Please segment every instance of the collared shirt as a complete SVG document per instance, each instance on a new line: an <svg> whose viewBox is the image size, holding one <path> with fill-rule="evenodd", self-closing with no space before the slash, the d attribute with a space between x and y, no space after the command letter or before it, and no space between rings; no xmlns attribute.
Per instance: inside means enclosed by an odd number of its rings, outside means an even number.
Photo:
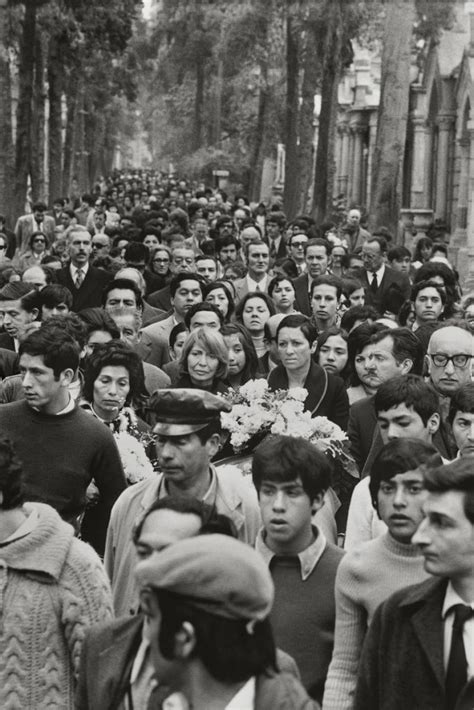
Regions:
<svg viewBox="0 0 474 710"><path fill-rule="evenodd" d="M138 709L147 707L150 696L157 683L155 677L155 669L151 660L150 647L149 641L146 637L145 624L142 629L142 639L134 660L130 676L130 690L131 700L127 697L125 703L126 710Z"/></svg>
<svg viewBox="0 0 474 710"><path fill-rule="evenodd" d="M385 264L381 264L383 265L375 272L371 272L367 271L367 276L369 284L369 287L372 283L373 279L373 275L375 274L377 278L377 287L379 288L381 284L385 271Z"/></svg>
<svg viewBox="0 0 474 710"><path fill-rule="evenodd" d="M71 263L70 266L70 274L73 282L76 283L77 273L79 269L79 268L75 266ZM80 268L84 279L87 274L89 268L89 264L87 261L82 268L81 266Z"/></svg>
<svg viewBox="0 0 474 710"><path fill-rule="evenodd" d="M466 603L457 593L449 581L446 591L442 611L442 615L444 631L444 668L447 670L451 645L452 631L454 620L454 615L453 606L459 604L466 605ZM465 622L463 629L463 638L467 664L467 675L468 679L474 676L474 615ZM469 605L474 611L474 600Z"/></svg>
<svg viewBox="0 0 474 710"><path fill-rule="evenodd" d="M259 282L254 281L247 273L246 279L249 292L259 291L266 292L268 276L267 275Z"/></svg>
<svg viewBox="0 0 474 710"><path fill-rule="evenodd" d="M39 520L39 514L37 510L33 510L28 513L25 519L17 529L6 539L0 542L0 548L10 543L25 537L31 533L36 527Z"/></svg>
<svg viewBox="0 0 474 710"><path fill-rule="evenodd" d="M255 706L256 685L256 681L255 677L251 677L226 706L225 710L254 710Z"/></svg>
<svg viewBox="0 0 474 710"><path fill-rule="evenodd" d="M323 553L327 544L326 537L318 527L313 526L313 530L315 534L315 539L313 543L297 555L300 561L302 581L306 581L310 576ZM256 541L255 548L269 566L273 557L278 556L267 545L265 541L265 532L263 528L259 532Z"/></svg>

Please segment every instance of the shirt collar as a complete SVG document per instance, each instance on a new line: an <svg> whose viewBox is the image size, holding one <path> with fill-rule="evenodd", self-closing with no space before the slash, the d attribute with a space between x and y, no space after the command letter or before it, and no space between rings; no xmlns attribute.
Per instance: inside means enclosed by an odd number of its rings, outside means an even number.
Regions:
<svg viewBox="0 0 474 710"><path fill-rule="evenodd" d="M325 535L317 526L312 526L315 533L315 540L311 545L297 555L300 561L302 581L306 581L311 574L322 555L325 549L327 542ZM257 536L255 548L263 558L269 567L273 557L278 557L267 545L265 541L265 532L263 527L259 532Z"/></svg>
<svg viewBox="0 0 474 710"><path fill-rule="evenodd" d="M247 681L226 706L225 710L252 710L255 706L256 684L256 680L254 676Z"/></svg>
<svg viewBox="0 0 474 710"><path fill-rule="evenodd" d="M373 278L374 273L377 277L377 283L379 286L383 278L385 271L385 264L383 263L379 269L375 272L371 272L371 271L367 272L367 277L370 284L373 279Z"/></svg>
<svg viewBox="0 0 474 710"><path fill-rule="evenodd" d="M58 416L66 414L70 412L75 408L75 404L76 404L74 399L71 395L71 393L69 393L69 399L68 403L63 409L56 413L56 416Z"/></svg>
<svg viewBox="0 0 474 710"><path fill-rule="evenodd" d="M209 487L207 491L201 501L213 507L214 506L217 494L217 476L215 471L212 466L210 467L211 481ZM167 489L165 477L163 476L160 480L158 488L158 498L160 499L165 497L169 495Z"/></svg>
<svg viewBox="0 0 474 710"><path fill-rule="evenodd" d="M457 593L454 589L452 585L451 581L449 581L447 586L443 605L442 610L442 619L445 620L455 605L459 605L470 606L474 610L474 602L467 604Z"/></svg>
<svg viewBox="0 0 474 710"><path fill-rule="evenodd" d="M18 528L6 539L1 542L0 546L8 545L7 544L27 536L35 529L39 521L39 514L38 510L33 509L27 516Z"/></svg>
<svg viewBox="0 0 474 710"><path fill-rule="evenodd" d="M74 282L76 275L79 268L72 264L72 262L71 261L70 268L70 273ZM84 277L85 277L88 271L89 267L89 263L87 262L83 265L85 266L80 267Z"/></svg>
<svg viewBox="0 0 474 710"><path fill-rule="evenodd" d="M267 274L261 281L257 282L255 281L247 274L246 278L249 291L256 291L257 289L257 285L260 291L265 291L266 286L267 282Z"/></svg>

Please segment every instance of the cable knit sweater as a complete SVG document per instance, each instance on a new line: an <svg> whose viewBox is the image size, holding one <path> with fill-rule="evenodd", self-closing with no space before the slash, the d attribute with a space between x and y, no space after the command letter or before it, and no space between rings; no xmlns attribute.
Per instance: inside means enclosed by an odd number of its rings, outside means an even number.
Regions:
<svg viewBox="0 0 474 710"><path fill-rule="evenodd" d="M40 710L44 708L62 710L74 709L75 678L78 672L82 642L87 628L112 616L112 601L109 583L99 558L90 546L74 538L73 528L62 520L52 507L39 503L28 503L23 507L28 514L36 511L39 517L33 530L27 535L0 545L0 707L4 710Z"/></svg>
<svg viewBox="0 0 474 710"><path fill-rule="evenodd" d="M323 703L323 710L350 710L353 706L353 699L357 678L358 665L366 632L376 608L394 592L405 587L425 580L429 575L424 571L423 559L418 549L414 545L398 543L388 532L372 540L362 544L346 553L338 568L335 587L336 605L336 622L334 648L326 682Z"/></svg>

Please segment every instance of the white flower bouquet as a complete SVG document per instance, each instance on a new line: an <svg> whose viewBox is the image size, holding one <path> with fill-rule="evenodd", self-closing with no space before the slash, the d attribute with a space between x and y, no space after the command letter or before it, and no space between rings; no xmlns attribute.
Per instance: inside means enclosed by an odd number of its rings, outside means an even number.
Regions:
<svg viewBox="0 0 474 710"><path fill-rule="evenodd" d="M144 445L141 441L127 431L123 430L113 434L118 447L127 482L130 484L136 483L146 478L151 478L154 474L153 466L146 453Z"/></svg>

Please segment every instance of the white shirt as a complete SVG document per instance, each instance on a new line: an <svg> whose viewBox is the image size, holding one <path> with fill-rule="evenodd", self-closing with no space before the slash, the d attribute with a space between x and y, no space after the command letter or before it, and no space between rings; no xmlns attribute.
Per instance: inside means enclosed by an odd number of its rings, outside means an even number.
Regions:
<svg viewBox="0 0 474 710"><path fill-rule="evenodd" d="M246 279L249 292L259 291L266 292L267 288L267 281L268 277L267 275L259 282L254 281L247 273Z"/></svg>
<svg viewBox="0 0 474 710"><path fill-rule="evenodd" d="M367 271L367 276L369 284L370 287L373 281L373 275L375 274L377 278L377 287L380 287L385 271L385 264L381 264L383 265L375 272L371 272Z"/></svg>
<svg viewBox="0 0 474 710"><path fill-rule="evenodd" d="M442 618L444 622L444 668L447 669L451 647L452 631L454 620L454 612L449 613L449 611L454 605L459 604L466 605L466 603L455 591L450 581L446 590L442 611ZM465 622L463 629L463 638L467 664L467 677L468 679L474 676L474 615ZM469 605L474 611L474 600Z"/></svg>
<svg viewBox="0 0 474 710"><path fill-rule="evenodd" d="M77 273L79 269L79 268L75 266L71 263L70 266L70 271L71 277L75 285L76 281ZM81 266L80 268L84 279L88 271L89 267L89 263L87 261L82 268Z"/></svg>
<svg viewBox="0 0 474 710"><path fill-rule="evenodd" d="M254 710L255 706L255 702L256 682L255 677L251 677L226 706L225 710Z"/></svg>

